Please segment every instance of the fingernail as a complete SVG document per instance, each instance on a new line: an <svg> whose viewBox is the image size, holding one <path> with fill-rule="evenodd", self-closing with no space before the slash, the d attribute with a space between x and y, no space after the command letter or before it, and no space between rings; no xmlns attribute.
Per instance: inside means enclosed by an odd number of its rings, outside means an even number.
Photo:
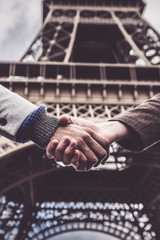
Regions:
<svg viewBox="0 0 160 240"><path fill-rule="evenodd" d="M69 142L69 140L67 139L63 139L62 143L63 145L67 145Z"/></svg>

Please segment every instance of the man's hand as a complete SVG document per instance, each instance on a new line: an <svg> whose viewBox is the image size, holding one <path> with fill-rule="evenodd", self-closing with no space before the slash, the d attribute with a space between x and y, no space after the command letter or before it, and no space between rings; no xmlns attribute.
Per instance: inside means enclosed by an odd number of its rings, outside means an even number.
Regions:
<svg viewBox="0 0 160 240"><path fill-rule="evenodd" d="M55 139L51 140L46 149L46 154L48 158L54 158L58 162L63 162L63 164L67 166L68 165L72 165L76 170L79 166L80 151L77 149L77 142L73 139L72 141L69 137L65 136L59 141Z"/></svg>
<svg viewBox="0 0 160 240"><path fill-rule="evenodd" d="M118 121L108 121L99 123L95 123L91 121L87 120L81 118L71 117L67 115L61 115L59 119L60 124L64 125L71 124L80 125L78 126L86 127L91 129L96 133L109 141L110 144L116 141L130 137L131 137L132 133L131 129L122 123Z"/></svg>
<svg viewBox="0 0 160 240"><path fill-rule="evenodd" d="M59 119L61 125L65 126L69 124L74 124L83 127L92 129L92 130L100 136L106 139L107 143L108 141L107 148L107 154L105 158L100 160L95 164L91 164L91 160L90 162L90 166L85 170L89 170L92 166L97 166L101 163L104 164L109 156L109 148L110 144L116 141L130 137L131 137L132 133L130 129L125 125L118 121L113 121L98 123L94 123L90 121L80 118L71 117L67 115L62 115ZM67 138L68 144L63 146L62 139L59 143L53 142L50 143L47 148L48 155L52 156L52 158L54 154L56 160L59 161L64 161L65 165L70 164L71 164L78 170L79 163L80 153L81 152L76 149L76 143L74 142L72 143L73 139L72 141L70 138L64 137Z"/></svg>
<svg viewBox="0 0 160 240"><path fill-rule="evenodd" d="M95 133L91 128L79 126L75 124L70 124L66 126L59 126L51 139L51 141L47 148L47 156L50 157L55 156L56 161L60 161L64 163L66 165L71 164L75 166L76 170L83 171L87 171L94 166L95 166L104 160L105 157L108 156L109 152L105 151L107 150L109 145L108 140ZM76 147L79 151L74 152L74 151ZM64 125L63 118L62 120L62 125ZM68 140L69 145L66 144ZM66 137L67 138L69 139L66 141ZM56 144L58 146L55 148ZM57 144L55 141L57 141L58 140ZM60 123L61 125L61 121L60 119ZM51 145L52 143L52 147L51 149Z"/></svg>

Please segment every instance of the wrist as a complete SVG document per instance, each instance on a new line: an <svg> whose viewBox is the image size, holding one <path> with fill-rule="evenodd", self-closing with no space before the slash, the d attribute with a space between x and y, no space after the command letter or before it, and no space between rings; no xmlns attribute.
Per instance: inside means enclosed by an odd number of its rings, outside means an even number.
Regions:
<svg viewBox="0 0 160 240"><path fill-rule="evenodd" d="M118 121L111 121L113 120L103 123L98 123L97 126L99 128L99 132L103 137L108 139L110 143L124 139L130 137L131 133L131 132L130 128L126 125Z"/></svg>

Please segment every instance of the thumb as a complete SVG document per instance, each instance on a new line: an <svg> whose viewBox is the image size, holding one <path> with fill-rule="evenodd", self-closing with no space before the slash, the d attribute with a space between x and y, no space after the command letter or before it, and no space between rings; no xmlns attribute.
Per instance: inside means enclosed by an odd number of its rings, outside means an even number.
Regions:
<svg viewBox="0 0 160 240"><path fill-rule="evenodd" d="M61 115L59 118L59 124L65 126L71 123L72 123L72 122L69 116L67 115Z"/></svg>

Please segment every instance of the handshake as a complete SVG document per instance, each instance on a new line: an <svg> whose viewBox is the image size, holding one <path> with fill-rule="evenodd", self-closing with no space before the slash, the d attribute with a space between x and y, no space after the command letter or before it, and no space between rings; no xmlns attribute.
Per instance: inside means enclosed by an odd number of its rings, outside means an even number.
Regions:
<svg viewBox="0 0 160 240"><path fill-rule="evenodd" d="M89 171L92 167L96 167L100 164L104 164L109 156L109 150L110 144L114 142L119 140L124 139L130 136L130 129L125 125L120 122L115 120L106 122L98 123L94 123L90 121L79 118L71 117L67 115L62 115L59 119L59 125L57 129L51 139L46 149L46 154L48 158L54 158L57 162L61 162L65 165L72 165L76 171Z"/></svg>

